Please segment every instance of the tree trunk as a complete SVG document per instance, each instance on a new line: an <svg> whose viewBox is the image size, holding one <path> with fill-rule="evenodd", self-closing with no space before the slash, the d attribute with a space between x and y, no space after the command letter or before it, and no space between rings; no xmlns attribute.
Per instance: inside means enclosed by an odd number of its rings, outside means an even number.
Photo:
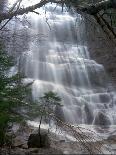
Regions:
<svg viewBox="0 0 116 155"><path fill-rule="evenodd" d="M42 146L42 142L41 135L41 126L42 120L42 116L41 114L39 125L38 134L40 138L40 148Z"/></svg>

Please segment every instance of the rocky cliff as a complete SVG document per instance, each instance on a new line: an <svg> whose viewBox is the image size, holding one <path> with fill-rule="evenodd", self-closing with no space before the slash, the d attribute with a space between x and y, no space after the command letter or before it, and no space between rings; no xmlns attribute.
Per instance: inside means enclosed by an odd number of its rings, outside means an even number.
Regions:
<svg viewBox="0 0 116 155"><path fill-rule="evenodd" d="M110 82L116 85L116 39L110 39L108 35L105 33L104 32L100 26L96 22L91 16L87 17L85 25L86 29L86 39L88 47L88 49L90 53L90 57L98 62L98 63L103 64L104 67L109 76L109 79L112 81ZM89 20L87 19L89 18ZM115 30L115 27L114 28Z"/></svg>

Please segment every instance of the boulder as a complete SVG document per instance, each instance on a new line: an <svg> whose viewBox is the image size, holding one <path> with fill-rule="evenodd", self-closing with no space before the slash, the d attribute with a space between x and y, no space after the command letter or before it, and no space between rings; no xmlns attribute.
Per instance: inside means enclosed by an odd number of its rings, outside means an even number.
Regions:
<svg viewBox="0 0 116 155"><path fill-rule="evenodd" d="M116 142L116 135L111 135L106 139L109 141L111 141Z"/></svg>
<svg viewBox="0 0 116 155"><path fill-rule="evenodd" d="M110 126L111 124L109 117L104 114L105 113L99 112L98 112L97 116L95 118L94 123L95 125L104 126Z"/></svg>
<svg viewBox="0 0 116 155"><path fill-rule="evenodd" d="M41 130L40 135L38 133L32 134L30 134L27 145L28 145L28 148L49 148L50 146L50 140L47 132L42 131Z"/></svg>

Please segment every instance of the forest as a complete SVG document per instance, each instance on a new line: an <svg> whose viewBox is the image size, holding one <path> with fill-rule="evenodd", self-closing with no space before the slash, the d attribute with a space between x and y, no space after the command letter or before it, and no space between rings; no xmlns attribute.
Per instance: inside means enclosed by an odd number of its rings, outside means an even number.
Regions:
<svg viewBox="0 0 116 155"><path fill-rule="evenodd" d="M24 155L28 154L32 155L47 154L116 154L116 0L0 0L0 155Z"/></svg>

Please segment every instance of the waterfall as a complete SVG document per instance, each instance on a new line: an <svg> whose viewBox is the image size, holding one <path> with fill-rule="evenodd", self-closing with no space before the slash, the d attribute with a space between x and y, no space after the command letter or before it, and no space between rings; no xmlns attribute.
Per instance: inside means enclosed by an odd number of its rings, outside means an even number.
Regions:
<svg viewBox="0 0 116 155"><path fill-rule="evenodd" d="M61 107L56 106L56 114L67 122L74 124L99 124L99 119L103 119L104 123L109 125L116 123L115 118L115 109L114 105L113 92L109 92L108 87L108 79L105 71L103 65L99 64L90 58L89 53L86 42L84 41L86 29L84 22L84 18L79 14L69 13L65 7L62 13L62 9L59 5L53 4L47 4L46 6L37 10L41 14L28 13L27 17L30 24L23 25L28 29L29 40L30 40L28 44L29 48L26 52L26 56L23 57L24 69L25 74L29 79L34 80L32 87L32 91L33 99L36 100L46 92L51 91L56 92L61 97L63 106Z"/></svg>

